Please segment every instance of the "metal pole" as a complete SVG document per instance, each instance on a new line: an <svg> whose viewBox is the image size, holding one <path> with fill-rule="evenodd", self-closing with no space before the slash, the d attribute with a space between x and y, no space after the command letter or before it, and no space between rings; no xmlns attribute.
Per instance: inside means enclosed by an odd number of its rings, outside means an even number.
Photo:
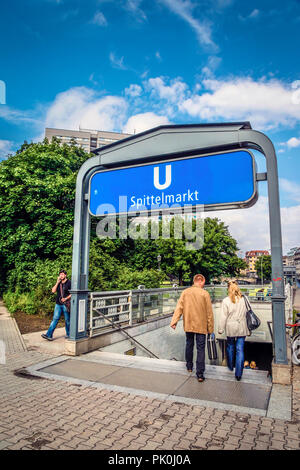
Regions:
<svg viewBox="0 0 300 470"><path fill-rule="evenodd" d="M89 178L90 174L94 171L93 166L91 169L89 160L87 160L80 169L77 176L75 201L74 220L73 247L72 267L71 296L70 333L70 340L76 341L87 336L88 295L88 278L89 256L90 222L90 217L88 209L88 198L87 198ZM95 157L99 164L99 157Z"/></svg>
<svg viewBox="0 0 300 470"><path fill-rule="evenodd" d="M130 298L129 305L129 326L132 326L133 322L132 313L132 291L130 291L129 294L129 300Z"/></svg>
<svg viewBox="0 0 300 470"><path fill-rule="evenodd" d="M285 322L285 302L283 273L282 256L282 241L278 177L277 161L274 146L267 136L257 131L240 130L241 147L243 142L247 141L247 147L254 147L254 143L258 144L257 149L263 152L266 158L267 168L268 193L269 207L269 215L272 261L272 310L273 326L274 348L274 363L279 364L287 364L287 348Z"/></svg>

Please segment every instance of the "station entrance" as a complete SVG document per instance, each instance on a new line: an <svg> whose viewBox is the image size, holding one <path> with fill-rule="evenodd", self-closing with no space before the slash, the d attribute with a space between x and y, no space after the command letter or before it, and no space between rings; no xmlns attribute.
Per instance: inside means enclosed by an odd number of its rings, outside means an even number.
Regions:
<svg viewBox="0 0 300 470"><path fill-rule="evenodd" d="M273 355L272 344L268 343L261 343L259 342L255 343L247 342L246 340L244 349L245 353L245 360L249 362L254 361L258 370L263 370L271 372L272 366Z"/></svg>
<svg viewBox="0 0 300 470"><path fill-rule="evenodd" d="M242 208L254 205L258 198L258 185L260 181L267 181L268 187L270 231L272 259L272 314L274 365L287 364L286 336L285 329L284 282L282 262L282 249L278 178L276 155L272 142L262 133L252 130L249 122L178 126L162 126L128 138L95 151L96 156L86 161L78 173L76 189L74 234L73 246L71 316L69 349L75 355L89 350L87 330L88 326L89 293L88 286L90 219L91 214L103 216L103 205L101 200L97 187L101 174L105 176L106 188L112 188L106 194L118 195L120 186L129 192L128 185L123 187L122 171L131 171L139 167L142 175L149 168L160 165L165 169L165 178L154 180L155 191L155 201L163 201L163 194L158 197L157 192L165 192L170 183L173 174L170 167L174 164L174 172L183 178L182 166L191 165L190 174L202 183L207 185L207 192L214 197L199 202L204 205L204 211ZM222 192L210 193L209 180L221 172L214 157L222 152L226 162L226 153L232 158L240 158L241 149L247 150L254 149L266 157L266 173L257 173L254 159L245 158L245 167L242 171L245 178L249 168L253 174L253 183L247 178L248 199L242 194L241 199L235 194L227 193L224 201ZM197 159L201 164L201 169L205 160L213 163L210 167L210 179L204 171L198 175L193 166ZM129 198L134 206L139 199ZM123 206L122 214L131 209ZM114 172L118 179L109 179ZM226 171L226 164L222 164L222 171ZM144 197L143 204L147 204L148 198ZM142 181L149 182L145 175ZM194 198L199 195L194 191ZM132 177L131 182L138 181ZM180 187L179 194L184 190ZM117 183L112 186L112 181Z"/></svg>

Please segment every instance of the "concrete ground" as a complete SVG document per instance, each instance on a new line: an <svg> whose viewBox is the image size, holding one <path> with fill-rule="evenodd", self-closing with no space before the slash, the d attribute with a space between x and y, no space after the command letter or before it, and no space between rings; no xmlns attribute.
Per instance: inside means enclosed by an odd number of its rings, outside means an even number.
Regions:
<svg viewBox="0 0 300 470"><path fill-rule="evenodd" d="M273 389L266 403L263 394L259 406L254 400L255 409L239 404L225 403L219 392L221 384L217 383L217 395L210 395L210 385L220 379L213 368L207 371L207 381L201 384L187 374L181 363L177 364L171 361L161 361L161 370L153 369L153 360L145 358L122 358L97 352L75 358L63 357L64 329L55 331L56 341L48 342L42 339L39 334L26 335L22 337L14 321L0 302L0 339L6 346L5 357L0 355L0 449L49 449L149 450L254 449L267 450L300 449L300 367L294 367L292 387L287 394L287 387ZM137 386L139 377L147 371L146 377L154 377L149 381L150 387L140 382L139 388L129 388L126 382L127 369L131 369L131 376ZM185 394L178 394L178 382L181 388L186 384L193 383L196 398L186 397L191 387L185 387ZM248 374L243 377L244 392L251 385L259 382ZM205 400L199 399L199 390L202 385L206 386ZM222 380L226 381L226 388L237 383L224 376ZM164 387L163 392L151 391L151 388ZM160 386L157 373L165 377ZM116 380L122 380L120 385L115 385ZM219 402L211 400L218 395ZM75 375L86 374L84 379ZM288 415L289 405L292 411ZM169 368L172 362L172 372Z"/></svg>

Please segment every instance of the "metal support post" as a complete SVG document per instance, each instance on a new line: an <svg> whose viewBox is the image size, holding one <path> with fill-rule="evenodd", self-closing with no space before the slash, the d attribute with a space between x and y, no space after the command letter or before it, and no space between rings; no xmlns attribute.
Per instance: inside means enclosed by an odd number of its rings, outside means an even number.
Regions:
<svg viewBox="0 0 300 470"><path fill-rule="evenodd" d="M145 296L143 292L142 292L138 294L139 300L138 304L138 308L137 321L139 322L143 322L144 320L144 308ZM138 286L138 290L139 288L141 291L146 287L141 285L142 286Z"/></svg>

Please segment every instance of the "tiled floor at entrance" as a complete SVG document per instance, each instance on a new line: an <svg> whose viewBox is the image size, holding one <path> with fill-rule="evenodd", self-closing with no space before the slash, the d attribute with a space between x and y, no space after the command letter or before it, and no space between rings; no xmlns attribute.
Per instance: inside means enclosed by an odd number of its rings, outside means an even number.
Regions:
<svg viewBox="0 0 300 470"><path fill-rule="evenodd" d="M252 412L262 415L266 415L272 388L271 380L267 376L267 372L259 371L245 370L242 381L236 382L233 373L224 367L216 366L206 366L206 382L198 384L195 375L187 372L183 362L151 359L142 357L127 357L123 355L96 351L79 357L73 358L62 356L50 362L40 363L29 369L30 373L61 380L74 381L82 381L98 387L106 387L116 390L127 391L144 395L163 397L175 401L190 403L207 403L221 408Z"/></svg>

